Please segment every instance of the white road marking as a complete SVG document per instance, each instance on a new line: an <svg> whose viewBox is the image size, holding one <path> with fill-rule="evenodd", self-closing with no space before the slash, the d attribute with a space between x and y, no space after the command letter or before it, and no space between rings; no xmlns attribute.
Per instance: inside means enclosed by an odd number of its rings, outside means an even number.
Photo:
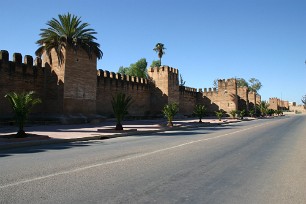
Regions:
<svg viewBox="0 0 306 204"><path fill-rule="evenodd" d="M122 159L119 159L107 162L100 163L83 167L73 169L65 171L55 173L43 176L41 176L24 180L7 184L3 185L0 186L0 189L4 189L10 187L17 186L23 184L32 182L45 179L67 174L78 172L102 166L118 163L140 158L155 154L166 151L175 149L192 144L206 141L220 138L237 133L249 130L255 128L268 125L269 124L273 122L268 122L270 123L265 123L260 125L252 126L251 127L220 135L214 137L196 140L195 140L170 147L149 152L136 155Z"/></svg>

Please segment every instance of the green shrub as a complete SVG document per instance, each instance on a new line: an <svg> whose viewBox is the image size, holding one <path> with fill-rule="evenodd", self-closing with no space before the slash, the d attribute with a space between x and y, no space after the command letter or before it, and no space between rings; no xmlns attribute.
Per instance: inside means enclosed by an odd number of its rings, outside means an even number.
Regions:
<svg viewBox="0 0 306 204"><path fill-rule="evenodd" d="M123 130L122 124L121 123L125 115L126 116L128 113L128 109L130 106L132 102L132 98L131 96L127 96L123 93L119 93L114 97L113 95L111 103L114 113L116 120L117 124L116 125L116 130Z"/></svg>
<svg viewBox="0 0 306 204"><path fill-rule="evenodd" d="M267 112L268 115L271 116L275 113L275 110L272 109L268 109Z"/></svg>
<svg viewBox="0 0 306 204"><path fill-rule="evenodd" d="M199 119L199 123L203 122L202 121L202 119L206 111L206 109L204 105L198 104L197 104L194 109L194 113Z"/></svg>
<svg viewBox="0 0 306 204"><path fill-rule="evenodd" d="M222 109L218 111L215 111L215 113L217 117L219 120L220 122L224 114L224 111Z"/></svg>
<svg viewBox="0 0 306 204"><path fill-rule="evenodd" d="M242 110L238 112L238 115L240 119L243 119L246 114L246 110Z"/></svg>
<svg viewBox="0 0 306 204"><path fill-rule="evenodd" d="M256 110L252 109L249 111L249 115L252 117L256 116L255 115L255 111Z"/></svg>
<svg viewBox="0 0 306 204"><path fill-rule="evenodd" d="M231 109L230 114L232 117L232 118L236 118L237 111L236 110L232 110Z"/></svg>
<svg viewBox="0 0 306 204"><path fill-rule="evenodd" d="M168 123L167 126L171 126L169 127L173 126L173 117L177 114L178 110L178 105L176 103L173 103L165 105L162 111L164 115L167 119Z"/></svg>
<svg viewBox="0 0 306 204"><path fill-rule="evenodd" d="M26 134L24 130L24 125L29 113L34 105L35 105L42 102L39 98L35 98L34 96L35 92L33 91L29 91L31 92L24 92L20 93L12 92L5 95L5 96L9 101L10 102L15 115L14 115L16 122L18 125L19 129L17 133L16 137L26 137Z"/></svg>

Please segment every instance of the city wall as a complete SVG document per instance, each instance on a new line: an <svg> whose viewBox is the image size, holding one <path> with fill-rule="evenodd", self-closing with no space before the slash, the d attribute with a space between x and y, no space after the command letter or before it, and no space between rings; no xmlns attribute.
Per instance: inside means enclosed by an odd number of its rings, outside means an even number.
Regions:
<svg viewBox="0 0 306 204"><path fill-rule="evenodd" d="M151 96L148 80L141 78L132 76L124 75L117 74L113 72L98 70L97 75L97 114L109 116L113 114L111 102L113 96L120 92L132 96L132 103L129 112L130 115L139 116L143 116L150 115L150 94Z"/></svg>
<svg viewBox="0 0 306 204"><path fill-rule="evenodd" d="M275 110L289 110L289 102L287 101L282 100L276 97L272 97L274 98L269 98L269 108Z"/></svg>
<svg viewBox="0 0 306 204"><path fill-rule="evenodd" d="M235 79L219 80L217 89L206 88L198 90L194 88L179 85L179 71L174 68L166 66L157 67L148 69L148 79L145 79L132 76L122 75L104 70L97 70L97 66L96 59L88 59L87 55L80 50L77 55L72 51L68 50L64 52L65 58L65 63L61 65L58 64L57 57L51 52L52 62L44 54L42 59L26 55L22 58L21 53L14 53L10 61L8 51L1 50L0 55L0 118L7 118L12 116L12 111L10 105L4 95L11 91L19 92L32 90L36 92L37 96L42 99L42 104L37 105L33 111L33 115L43 118L47 118L54 115L80 115L84 116L91 115L103 115L109 117L113 116L111 101L113 96L120 92L132 96L133 102L129 110L130 116L152 116L161 115L161 111L164 105L175 102L179 105L179 113L183 115L192 115L195 104L202 104L206 106L208 112L212 114L216 111L222 109L227 112L233 110L244 109L260 102L260 95L248 91L245 87L241 88L237 88L237 83Z"/></svg>
<svg viewBox="0 0 306 204"><path fill-rule="evenodd" d="M62 107L59 105L62 99L62 95L63 83L57 84L57 76L48 69L42 67L42 63L40 57L33 60L33 56L25 55L23 61L21 53L14 53L12 61L9 61L9 53L6 51L1 51L0 54L0 117L11 117L12 113L10 105L8 101L4 96L8 93L13 91L17 92L30 91L35 91L37 95L45 102L37 105L33 110L34 113L38 113L42 116L46 115L55 114L62 112Z"/></svg>
<svg viewBox="0 0 306 204"><path fill-rule="evenodd" d="M202 94L202 98L201 100L207 108L209 112L213 112L218 110L221 109L227 112L229 112L232 110L238 110L238 102L237 83L235 79L230 79L226 80L222 79L224 80L218 80L218 88L204 88L204 92Z"/></svg>

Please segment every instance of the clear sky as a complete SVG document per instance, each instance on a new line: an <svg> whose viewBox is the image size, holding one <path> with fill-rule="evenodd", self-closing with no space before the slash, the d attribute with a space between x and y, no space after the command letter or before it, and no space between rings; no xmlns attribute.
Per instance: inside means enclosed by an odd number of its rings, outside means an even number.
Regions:
<svg viewBox="0 0 306 204"><path fill-rule="evenodd" d="M164 44L167 49L162 59L162 64L177 68L185 81L187 86L195 88L208 88L213 86L213 81L217 78L224 79L234 77L239 77L247 79L254 77L260 80L264 86L259 92L264 100L275 97L300 103L302 96L306 94L306 20L306 0L300 0L107 0L54 0L50 1L30 0L25 1L15 0L1 0L0 11L0 49L9 51L11 60L13 52L20 52L23 56L27 54L34 56L37 47L35 43L39 38L40 29L45 28L48 20L61 14L71 13L81 17L82 21L89 23L91 28L98 32L96 36L104 54L103 59L98 61L98 69L107 70L117 72L120 66L128 66L141 58L146 58L149 64L158 58L153 49L156 43L160 42Z"/></svg>

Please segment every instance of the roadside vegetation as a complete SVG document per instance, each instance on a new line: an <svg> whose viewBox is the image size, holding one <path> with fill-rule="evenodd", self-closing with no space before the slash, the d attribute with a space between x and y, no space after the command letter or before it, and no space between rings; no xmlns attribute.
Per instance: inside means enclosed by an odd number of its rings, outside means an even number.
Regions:
<svg viewBox="0 0 306 204"><path fill-rule="evenodd" d="M167 118L167 126L172 127L173 125L173 119L176 114L177 114L179 109L177 104L175 103L169 103L171 104L167 104L164 106L162 111L164 116Z"/></svg>
<svg viewBox="0 0 306 204"><path fill-rule="evenodd" d="M234 120L236 118L237 112L236 110L232 110L231 109L230 114Z"/></svg>
<svg viewBox="0 0 306 204"><path fill-rule="evenodd" d="M204 116L206 112L206 110L205 106L201 104L197 104L194 109L194 112L193 112L199 119L199 123L202 123L202 119Z"/></svg>
<svg viewBox="0 0 306 204"><path fill-rule="evenodd" d="M123 93L119 93L115 95L117 96L113 96L111 102L115 118L116 118L116 125L115 130L123 130L122 121L127 114L128 114L128 110L130 106L132 103L132 98L131 96L127 96Z"/></svg>
<svg viewBox="0 0 306 204"><path fill-rule="evenodd" d="M224 110L220 109L222 110L216 111L215 112L215 113L219 121L221 121L224 114Z"/></svg>
<svg viewBox="0 0 306 204"><path fill-rule="evenodd" d="M14 118L16 123L18 126L18 131L16 135L19 138L26 137L27 135L24 130L24 126L30 112L35 105L41 103L41 99L34 97L35 92L33 91L29 91L31 92L21 92L23 93L12 92L5 95L5 96L9 101L13 110L14 114Z"/></svg>

